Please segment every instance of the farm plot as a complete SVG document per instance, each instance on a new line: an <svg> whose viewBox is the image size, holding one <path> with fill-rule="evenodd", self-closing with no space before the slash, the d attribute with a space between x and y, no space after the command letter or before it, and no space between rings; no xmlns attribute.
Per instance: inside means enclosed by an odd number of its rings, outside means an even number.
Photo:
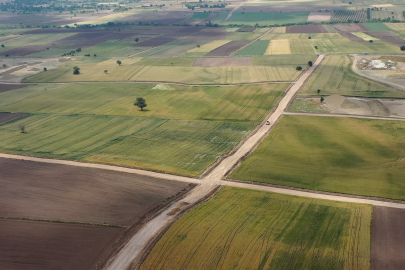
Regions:
<svg viewBox="0 0 405 270"><path fill-rule="evenodd" d="M224 20L226 19L229 13L230 12L218 12L214 19L214 23L213 21L214 24L219 24Z"/></svg>
<svg viewBox="0 0 405 270"><path fill-rule="evenodd" d="M234 12L231 17L227 20L225 24L249 25L254 26L252 25L258 24L262 26L267 25L273 25L277 24L280 25L292 23L301 23L306 21L310 12L302 11L300 12L282 12L284 13L276 12Z"/></svg>
<svg viewBox="0 0 405 270"><path fill-rule="evenodd" d="M370 31L391 31L391 29L384 24L382 23L372 22L374 23L361 23Z"/></svg>
<svg viewBox="0 0 405 270"><path fill-rule="evenodd" d="M295 26L290 26L286 28L286 33L328 33L328 31L321 25L297 25Z"/></svg>
<svg viewBox="0 0 405 270"><path fill-rule="evenodd" d="M365 41L375 40L377 39L373 37L366 34L362 32L356 32L352 33L349 34L352 34L364 40Z"/></svg>
<svg viewBox="0 0 405 270"><path fill-rule="evenodd" d="M399 11L395 11L379 10L377 10L379 11L370 10L370 19L373 20L392 20L403 21L404 18L403 17L401 13L403 12ZM374 31L385 31L383 30L371 30Z"/></svg>
<svg viewBox="0 0 405 270"><path fill-rule="evenodd" d="M222 58L216 57L218 58L197 58L193 65L193 66L202 67L214 67L239 66L253 66L253 63L252 58L248 57L226 57Z"/></svg>
<svg viewBox="0 0 405 270"><path fill-rule="evenodd" d="M28 115L29 114L19 113L12 113L0 112L0 124L6 122Z"/></svg>
<svg viewBox="0 0 405 270"><path fill-rule="evenodd" d="M340 34L351 41L356 41L360 42L364 41L364 39L355 34L351 32L339 32ZM361 32L356 32L359 33L363 33Z"/></svg>
<svg viewBox="0 0 405 270"><path fill-rule="evenodd" d="M47 46L45 45L28 45L22 47L16 48L9 50L4 50L1 52L0 53L1 56L25 56L27 55L37 53L46 50Z"/></svg>
<svg viewBox="0 0 405 270"><path fill-rule="evenodd" d="M250 41L240 40L236 40L238 41L232 41L221 46L207 53L205 56L228 56L240 48L250 43Z"/></svg>
<svg viewBox="0 0 405 270"><path fill-rule="evenodd" d="M170 42L151 49L147 50L136 55L138 57L146 57L161 53L183 44L186 42L183 40L176 40L171 42ZM167 56L166 54L165 56Z"/></svg>
<svg viewBox="0 0 405 270"><path fill-rule="evenodd" d="M174 223L156 245L140 268L141 270L178 269L322 269L370 269L370 224L372 210L371 206L342 203L295 197L272 193L225 187L213 198L189 212Z"/></svg>
<svg viewBox="0 0 405 270"><path fill-rule="evenodd" d="M256 124L250 123L236 123L197 121L186 121L118 116L59 115L32 115L12 123L0 125L0 135L2 139L0 143L0 151L37 156L64 159L80 160L113 164L188 175L196 175L200 173L220 156L227 152L246 136ZM19 133L18 125L26 125L26 134Z"/></svg>
<svg viewBox="0 0 405 270"><path fill-rule="evenodd" d="M339 31L342 32L358 32L369 31L368 29L361 24L359 23L356 23L352 24L334 24L333 27Z"/></svg>
<svg viewBox="0 0 405 270"><path fill-rule="evenodd" d="M396 31L401 32L405 31L405 23L384 23L384 25L388 26L390 29ZM376 31L385 31L383 30L373 30Z"/></svg>
<svg viewBox="0 0 405 270"><path fill-rule="evenodd" d="M0 93L3 92L9 91L21 88L28 86L27 84L1 84L0 82Z"/></svg>
<svg viewBox="0 0 405 270"><path fill-rule="evenodd" d="M110 256L109 251L118 237L123 233L124 229L118 228L55 223L26 221L20 220L6 220L0 219L0 236L2 240L0 243L0 252L2 255L0 262L0 269L17 270L46 270L59 269L64 270L75 269L82 270L93 269L105 260L105 256Z"/></svg>
<svg viewBox="0 0 405 270"><path fill-rule="evenodd" d="M189 183L158 179L151 177L121 172L106 170L12 159L0 158L0 165L2 176L0 182L2 186L0 201L2 205L0 212L0 217L10 217L52 221L57 220L61 222L119 225L129 227L139 225L147 215L152 215L160 209L191 189L194 185Z"/></svg>
<svg viewBox="0 0 405 270"><path fill-rule="evenodd" d="M351 60L346 56L327 56L315 72L308 81L304 88L298 94L302 96L313 96L317 95L317 90L321 89L323 95L330 95L334 94L355 96L372 97L404 97L403 92L355 75L351 70Z"/></svg>
<svg viewBox="0 0 405 270"><path fill-rule="evenodd" d="M271 40L266 50L265 55L285 54L291 54L290 40L288 39L279 39L275 40Z"/></svg>
<svg viewBox="0 0 405 270"><path fill-rule="evenodd" d="M364 10L334 10L331 17L330 21L333 22L348 22L352 21L363 22L368 21L367 16L367 12Z"/></svg>
<svg viewBox="0 0 405 270"><path fill-rule="evenodd" d="M329 12L311 12L308 17L307 21L310 22L320 23L323 22L329 22L332 14Z"/></svg>
<svg viewBox="0 0 405 270"><path fill-rule="evenodd" d="M230 40L216 40L211 42L210 42L201 46L188 51L188 52L199 53L207 53L213 50L230 42L232 41Z"/></svg>
<svg viewBox="0 0 405 270"><path fill-rule="evenodd" d="M405 211L401 209L397 209L385 207L374 207L373 212L372 226L371 243L371 270L384 269L392 269L399 270L405 268L405 253L404 242L400 240L405 238Z"/></svg>
<svg viewBox="0 0 405 270"><path fill-rule="evenodd" d="M396 46L401 46L405 44L405 40L394 34L390 32L384 31L371 31L366 34L368 34L377 38L381 40ZM399 50L398 48L397 51Z"/></svg>
<svg viewBox="0 0 405 270"><path fill-rule="evenodd" d="M220 105L229 108L220 114L216 110L215 119L242 120L257 123L263 121L262 117L272 109L278 98L289 84L271 84L228 86L185 86L161 84L138 84L134 85L115 83L113 91L110 84L100 83L79 83L63 85L48 85L46 89L42 86L35 86L0 94L0 111L10 111L32 113L75 114L112 115L123 115L141 117L151 117L182 120L198 120L213 111ZM148 106L143 112L133 106L135 96L143 96L147 101ZM256 109L256 114L246 114L251 111ZM234 108L234 114L230 114L230 108ZM259 99L265 103L260 104ZM9 117L7 113L3 117Z"/></svg>
<svg viewBox="0 0 405 270"><path fill-rule="evenodd" d="M279 56L281 55L277 55L273 56L269 56L253 57L254 65L263 66L290 66L294 67L298 65L307 65L308 61L314 61L316 57L309 55L287 55Z"/></svg>
<svg viewBox="0 0 405 270"><path fill-rule="evenodd" d="M109 40L107 41L102 43L83 50L83 54L89 54L92 56L95 54L100 57L123 57L139 52L140 50L147 49L147 47L140 48L132 46L133 42L125 42L117 40Z"/></svg>
<svg viewBox="0 0 405 270"><path fill-rule="evenodd" d="M312 44L309 39L292 39L294 40L290 40L290 46L292 55L293 54L314 54L315 52L313 47Z"/></svg>
<svg viewBox="0 0 405 270"><path fill-rule="evenodd" d="M364 119L329 117L292 116L285 115L271 133L250 157L245 160L229 178L252 181L323 191L405 200L404 167L403 157L405 153L402 143L405 137L405 123L401 121L368 120Z"/></svg>
<svg viewBox="0 0 405 270"><path fill-rule="evenodd" d="M267 40L258 40L253 43L245 48L239 51L235 54L236 56L259 55L264 55L267 50L269 43L269 41Z"/></svg>
<svg viewBox="0 0 405 270"><path fill-rule="evenodd" d="M257 38L261 35L260 33L248 32L235 32L235 33L227 37L227 39L232 40L253 40Z"/></svg>

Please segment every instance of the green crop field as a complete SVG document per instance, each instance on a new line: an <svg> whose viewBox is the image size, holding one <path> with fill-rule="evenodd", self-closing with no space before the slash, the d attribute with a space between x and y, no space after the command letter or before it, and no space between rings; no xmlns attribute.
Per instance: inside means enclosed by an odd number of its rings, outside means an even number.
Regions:
<svg viewBox="0 0 405 270"><path fill-rule="evenodd" d="M0 125L0 151L35 156L106 163L195 176L200 173L220 156L227 152L239 142L255 125L251 123L237 123L198 121L183 121L142 117L79 115L62 115L34 114L17 121ZM19 125L26 125L26 133L19 133Z"/></svg>
<svg viewBox="0 0 405 270"><path fill-rule="evenodd" d="M151 56L158 53L169 49L182 44L186 41L183 40L177 40L172 42L147 50L136 55L138 57L146 57Z"/></svg>
<svg viewBox="0 0 405 270"><path fill-rule="evenodd" d="M75 84L51 85L37 85L0 93L0 111L6 111L32 113L114 115L142 117L151 117L182 120L198 120L202 119L217 120L247 121L257 123L261 122L266 114L268 114L288 86L288 84L270 84L227 86L198 86L198 87L161 84L93 83L79 83ZM137 96L145 97L148 107L143 112L133 105Z"/></svg>
<svg viewBox="0 0 405 270"><path fill-rule="evenodd" d="M235 32L235 33L231 35L226 37L227 40L253 40L257 38L261 35L260 33L248 32Z"/></svg>
<svg viewBox="0 0 405 270"><path fill-rule="evenodd" d="M60 68L40 73L26 79L25 82L63 82L86 81L134 81L157 82L175 82L193 84L226 84L256 82L287 81L294 81L301 72L295 70L295 67L289 66L239 66L217 67L193 67L177 66L173 65L169 66L159 66L139 65L140 58L121 58L122 66L116 63L117 59L111 59L101 62L94 63L92 59L87 58L78 60L66 62ZM77 65L80 69L80 75L73 75L73 67ZM107 74L103 70L108 70Z"/></svg>
<svg viewBox="0 0 405 270"><path fill-rule="evenodd" d="M363 119L330 117L288 116L283 117L273 131L250 157L245 160L242 164L229 178L262 182L274 184L323 191L381 197L405 200L405 184L403 180L405 176L405 151L403 144L405 137L405 123L401 121L367 120Z"/></svg>
<svg viewBox="0 0 405 270"><path fill-rule="evenodd" d="M254 64L260 66L284 66L284 65L288 66L307 65L309 60L310 61L314 61L316 58L316 56L306 55L276 55L272 56L266 56L254 57L253 60Z"/></svg>
<svg viewBox="0 0 405 270"><path fill-rule="evenodd" d="M362 23L363 25L371 31L391 31L391 29L384 24L382 23Z"/></svg>
<svg viewBox="0 0 405 270"><path fill-rule="evenodd" d="M310 39L291 39L290 42L291 53L294 54L315 54L315 53L314 49L310 41Z"/></svg>
<svg viewBox="0 0 405 270"><path fill-rule="evenodd" d="M265 53L269 43L269 40L258 40L254 42L254 43L239 51L234 55L239 56L245 56L262 55Z"/></svg>
<svg viewBox="0 0 405 270"><path fill-rule="evenodd" d="M323 95L330 95L335 94L352 96L375 97L399 97L404 98L405 94L401 91L395 89L359 76L358 76L351 71L351 59L347 56L340 55L338 56L327 56L299 93L302 96L317 96L317 90L321 89Z"/></svg>
<svg viewBox="0 0 405 270"><path fill-rule="evenodd" d="M285 12L281 13L277 12L234 12L230 18L226 22L226 24L235 24L255 25L256 23L262 26L269 25L292 23L298 23L305 22L310 12L303 11L301 12Z"/></svg>
<svg viewBox="0 0 405 270"><path fill-rule="evenodd" d="M372 207L367 205L344 203L297 197L258 191L224 187L215 197L198 206L175 222L154 247L148 257L141 266L139 270L150 270L169 269L173 270L188 269L200 270L205 269L229 270L234 269L277 269L281 270L304 269L350 269L365 270L370 268L370 228Z"/></svg>
<svg viewBox="0 0 405 270"><path fill-rule="evenodd" d="M218 12L214 19L213 23L218 24L222 22L224 20L225 20L228 15L229 12Z"/></svg>

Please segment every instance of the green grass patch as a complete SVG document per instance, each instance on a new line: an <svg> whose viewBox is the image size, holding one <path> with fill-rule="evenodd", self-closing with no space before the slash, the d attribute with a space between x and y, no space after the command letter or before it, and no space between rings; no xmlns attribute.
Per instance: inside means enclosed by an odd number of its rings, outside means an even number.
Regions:
<svg viewBox="0 0 405 270"><path fill-rule="evenodd" d="M188 175L197 175L218 158L237 144L255 125L251 123L234 123L199 121L180 121L156 118L117 116L71 115L58 115L36 114L11 123L0 125L0 151L5 152L52 158L99 162ZM26 125L26 133L19 132L19 125Z"/></svg>
<svg viewBox="0 0 405 270"><path fill-rule="evenodd" d="M277 12L234 12L230 18L226 22L226 24L234 24L243 25L241 24L250 25L255 25L256 23L262 26L265 25L273 25L277 24L281 25L289 23L295 23L306 22L309 12L304 11L302 12L285 12L281 13Z"/></svg>
<svg viewBox="0 0 405 270"><path fill-rule="evenodd" d="M225 20L229 13L230 12L218 12L214 19L213 23L215 24L219 24L224 20Z"/></svg>
<svg viewBox="0 0 405 270"><path fill-rule="evenodd" d="M317 96L317 90L322 89L322 95L330 95L335 94L352 96L373 97L405 97L405 93L395 89L359 76L355 74L351 71L351 61L348 56L341 55L327 56L308 81L304 88L298 94L302 96Z"/></svg>
<svg viewBox="0 0 405 270"><path fill-rule="evenodd" d="M234 55L238 56L247 56L262 55L265 53L269 43L269 40L258 40L253 43L245 48L239 51Z"/></svg>
<svg viewBox="0 0 405 270"><path fill-rule="evenodd" d="M175 222L154 247L140 269L145 270L173 269L171 270L190 269L200 270L205 269L276 269L280 270L303 269L370 269L370 228L372 209L370 205L352 204L297 197L265 192L225 187L215 197L198 206Z"/></svg>
<svg viewBox="0 0 405 270"><path fill-rule="evenodd" d="M307 55L276 55L272 56L267 56L253 57L254 66L255 65L262 66L281 66L285 65L290 66L303 65L307 65L309 61L313 61L317 58L315 56Z"/></svg>
<svg viewBox="0 0 405 270"><path fill-rule="evenodd" d="M210 13L208 12L195 12L193 16L188 19L207 19L205 18L209 17Z"/></svg>
<svg viewBox="0 0 405 270"><path fill-rule="evenodd" d="M142 52L136 55L138 57L146 57L151 56L155 54L169 49L182 44L186 41L181 40L177 40L157 47L151 49L144 52Z"/></svg>
<svg viewBox="0 0 405 270"><path fill-rule="evenodd" d="M363 119L328 117L292 116L286 115L253 154L245 160L239 168L229 178L289 186L314 190L390 198L405 200L405 164L404 160L405 152L404 142L405 136L405 123L401 121L367 120Z"/></svg>
<svg viewBox="0 0 405 270"><path fill-rule="evenodd" d="M371 31L391 31L391 29L384 24L382 23L362 23L365 27Z"/></svg>
<svg viewBox="0 0 405 270"><path fill-rule="evenodd" d="M275 105L289 84L270 84L227 86L184 86L163 84L91 83L78 83L76 84L52 85L37 85L0 93L0 111L7 111L33 113L77 114L115 115L142 117L151 117L184 120L198 120L202 119L213 120L245 121L257 123L262 121L269 112ZM143 112L133 105L136 97L145 97L148 107Z"/></svg>

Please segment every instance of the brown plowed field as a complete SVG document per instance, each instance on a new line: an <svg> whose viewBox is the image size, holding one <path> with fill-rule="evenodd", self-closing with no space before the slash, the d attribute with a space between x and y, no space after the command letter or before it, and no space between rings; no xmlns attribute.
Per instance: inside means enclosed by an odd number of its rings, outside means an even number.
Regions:
<svg viewBox="0 0 405 270"><path fill-rule="evenodd" d="M4 112L0 112L0 123L2 123L21 117L26 115L28 114L20 113L12 113Z"/></svg>
<svg viewBox="0 0 405 270"><path fill-rule="evenodd" d="M47 269L69 270L73 269L80 270L85 270L94 269L99 262L102 263L107 259L111 252L111 248L114 244L115 240L124 232L123 228L68 224L0 219L0 269L9 270L49 270Z"/></svg>
<svg viewBox="0 0 405 270"><path fill-rule="evenodd" d="M387 42L396 46L400 46L405 45L405 40L389 32L381 31L374 31L370 32L367 32L367 34L375 37L385 42Z"/></svg>
<svg viewBox="0 0 405 270"><path fill-rule="evenodd" d="M0 158L0 216L13 217L24 217L36 219L59 220L72 222L107 223L109 224L131 226L140 222L145 215L150 214L174 199L175 195L185 193L191 186L187 183L163 180L144 176L98 169L87 168ZM30 134L21 134L22 137ZM19 136L18 131L15 136Z"/></svg>
<svg viewBox="0 0 405 270"><path fill-rule="evenodd" d="M240 28L236 31L239 32L253 32L257 29L254 27L246 27L244 28Z"/></svg>
<svg viewBox="0 0 405 270"><path fill-rule="evenodd" d="M40 52L46 50L47 46L45 45L28 45L26 46L17 48L6 51L0 53L0 55L5 56L3 55L18 56L23 56L34 53Z"/></svg>
<svg viewBox="0 0 405 270"><path fill-rule="evenodd" d="M134 44L131 46L140 47L152 47L164 45L164 44L175 41L176 39L171 37L170 35L164 36L159 36L145 41Z"/></svg>
<svg viewBox="0 0 405 270"><path fill-rule="evenodd" d="M28 84L0 84L0 93L21 88L28 86Z"/></svg>
<svg viewBox="0 0 405 270"><path fill-rule="evenodd" d="M361 38L349 32L343 32L339 31L338 33L352 41L356 41L363 42L365 41Z"/></svg>
<svg viewBox="0 0 405 270"><path fill-rule="evenodd" d="M237 41L232 41L213 50L205 55L206 56L228 56L240 48L250 43L252 41L246 41L241 40Z"/></svg>
<svg viewBox="0 0 405 270"><path fill-rule="evenodd" d="M286 33L328 33L327 29L325 28L321 25L298 25L294 26L290 26L286 28Z"/></svg>
<svg viewBox="0 0 405 270"><path fill-rule="evenodd" d="M339 31L346 32L358 32L369 31L365 26L360 23L356 23L352 24L336 24L332 26Z"/></svg>
<svg viewBox="0 0 405 270"><path fill-rule="evenodd" d="M375 206L373 211L371 243L371 270L383 270L387 269L392 270L401 270L405 269L405 210L401 209L383 207Z"/></svg>
<svg viewBox="0 0 405 270"><path fill-rule="evenodd" d="M194 62L193 66L204 67L211 67L230 66L253 66L253 63L252 58L248 57L225 57L223 58L199 58Z"/></svg>

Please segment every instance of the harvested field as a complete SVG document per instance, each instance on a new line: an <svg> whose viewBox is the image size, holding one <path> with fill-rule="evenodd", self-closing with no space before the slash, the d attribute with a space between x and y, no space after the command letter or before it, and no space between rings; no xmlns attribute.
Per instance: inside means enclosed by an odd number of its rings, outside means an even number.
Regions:
<svg viewBox="0 0 405 270"><path fill-rule="evenodd" d="M226 58L199 58L194 62L193 66L203 67L207 67L234 66L253 66L253 63L252 58L248 57L228 57Z"/></svg>
<svg viewBox="0 0 405 270"><path fill-rule="evenodd" d="M354 23L352 24L334 24L333 27L339 31L342 32L358 32L369 31L366 27L359 23Z"/></svg>
<svg viewBox="0 0 405 270"><path fill-rule="evenodd" d="M250 43L252 41L237 40L239 41L232 41L217 48L206 54L205 56L228 56L240 48Z"/></svg>
<svg viewBox="0 0 405 270"><path fill-rule="evenodd" d="M291 54L290 41L289 39L279 39L277 40L271 40L269 44L265 53L265 55L282 54Z"/></svg>
<svg viewBox="0 0 405 270"><path fill-rule="evenodd" d="M290 45L291 53L294 54L315 54L315 51L310 40L311 39L292 39L294 40L290 40Z"/></svg>
<svg viewBox="0 0 405 270"><path fill-rule="evenodd" d="M0 169L2 176L0 180L0 203L2 207L0 211L0 216L7 217L20 217L45 220L58 220L68 222L106 223L114 225L131 226L138 224L144 219L146 215L150 215L174 199L177 194L181 194L193 186L187 183L158 179L150 177L99 169L86 168L64 165L0 158Z"/></svg>
<svg viewBox="0 0 405 270"><path fill-rule="evenodd" d="M4 92L12 90L21 88L29 86L26 84L1 84L0 82L0 93L3 92Z"/></svg>
<svg viewBox="0 0 405 270"><path fill-rule="evenodd" d="M327 22L329 21L331 17L331 13L329 12L311 12L308 17L307 21L310 22L314 22L318 23L323 22Z"/></svg>
<svg viewBox="0 0 405 270"><path fill-rule="evenodd" d="M371 31L366 33L369 34L367 35L373 36L381 40L389 43L396 46L400 46L405 45L405 40L394 34L390 32L386 31Z"/></svg>
<svg viewBox="0 0 405 270"><path fill-rule="evenodd" d="M29 114L19 113L14 113L0 112L0 124L14 119L20 118L20 117L28 115Z"/></svg>
<svg viewBox="0 0 405 270"><path fill-rule="evenodd" d="M367 205L344 203L299 197L236 188L224 187L221 191L210 200L196 207L176 221L158 242L140 268L140 270L154 270L169 269L173 270L188 269L198 270L209 269L227 270L236 269L276 269L280 270L303 269L345 269L368 270L370 266L370 226L372 207Z"/></svg>
<svg viewBox="0 0 405 270"><path fill-rule="evenodd" d="M2 254L0 262L0 269L15 270L51 270L55 269L66 270L76 269L81 270L93 269L104 262L111 254L111 250L116 240L125 230L121 228L68 224L0 219L0 254Z"/></svg>
<svg viewBox="0 0 405 270"><path fill-rule="evenodd" d="M364 39L357 36L349 32L340 32L338 33L352 41L354 41L363 42L364 40Z"/></svg>
<svg viewBox="0 0 405 270"><path fill-rule="evenodd" d="M382 269L399 270L405 269L405 242L403 241L405 238L405 211L401 209L374 206L372 222L371 245L371 270L378 270Z"/></svg>
<svg viewBox="0 0 405 270"><path fill-rule="evenodd" d="M290 26L286 28L286 33L328 33L327 29L326 29L321 25L298 25L294 26Z"/></svg>

